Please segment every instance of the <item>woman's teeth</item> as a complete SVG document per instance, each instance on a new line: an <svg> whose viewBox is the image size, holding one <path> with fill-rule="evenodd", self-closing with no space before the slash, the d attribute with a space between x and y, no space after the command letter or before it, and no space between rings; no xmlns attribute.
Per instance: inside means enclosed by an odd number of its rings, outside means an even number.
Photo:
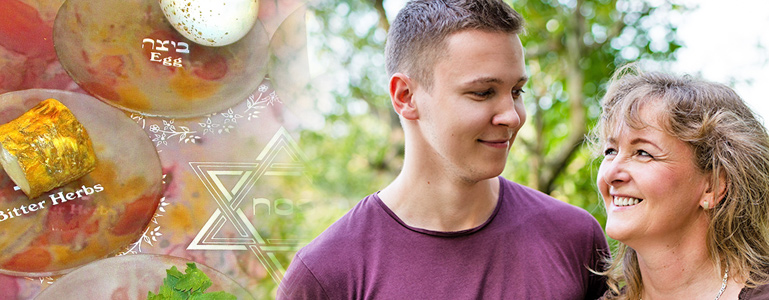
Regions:
<svg viewBox="0 0 769 300"><path fill-rule="evenodd" d="M615 206L630 206L635 205L641 202L643 200L641 199L629 197L614 197L613 202Z"/></svg>

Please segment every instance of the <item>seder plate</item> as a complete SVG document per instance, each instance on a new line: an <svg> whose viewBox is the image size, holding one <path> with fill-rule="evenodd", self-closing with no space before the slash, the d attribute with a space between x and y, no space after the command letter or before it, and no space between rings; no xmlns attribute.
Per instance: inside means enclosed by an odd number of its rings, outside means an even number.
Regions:
<svg viewBox="0 0 769 300"><path fill-rule="evenodd" d="M136 254L109 258L92 263L76 270L62 277L35 298L39 300L54 299L58 300L103 299L110 299L141 300L146 299L150 291L156 294L166 276L166 270L175 265L180 272L185 273L189 260L173 256L144 254ZM254 299L247 291L226 275L202 264L196 263L197 268L204 272L211 280L213 285L204 292L223 291L234 295L240 300Z"/></svg>
<svg viewBox="0 0 769 300"><path fill-rule="evenodd" d="M259 19L243 38L232 44L219 47L204 46L189 40L176 31L167 20L157 0L68 0L61 7L54 22L53 31L54 48L61 64L79 86L97 98L122 109L150 116L183 117L193 117L221 111L245 100L258 87L267 73L269 36Z"/></svg>
<svg viewBox="0 0 769 300"><path fill-rule="evenodd" d="M53 98L63 103L86 129L92 141L97 161L95 170L77 180L45 193L34 199L30 199L17 188L4 171L0 170L0 273L17 276L39 277L63 274L75 268L99 259L118 254L138 240L154 215L162 195L162 170L156 149L144 131L123 112L88 95L56 90L33 89L23 91L11 92L0 95L0 125L16 118L43 100Z"/></svg>

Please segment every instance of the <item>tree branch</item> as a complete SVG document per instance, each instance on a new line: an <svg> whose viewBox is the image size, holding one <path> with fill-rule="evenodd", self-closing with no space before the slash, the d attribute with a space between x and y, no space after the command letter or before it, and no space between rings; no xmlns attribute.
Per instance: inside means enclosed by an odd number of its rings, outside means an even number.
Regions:
<svg viewBox="0 0 769 300"><path fill-rule="evenodd" d="M387 17L386 11L383 5L384 0L372 0L373 2L374 7L376 10L378 14L379 18L379 27L385 30L385 31L389 31L390 25L389 21Z"/></svg>
<svg viewBox="0 0 769 300"><path fill-rule="evenodd" d="M573 22L571 28L573 28L572 32L566 36L567 59L564 67L566 74L566 87L569 97L570 110L569 123L570 130L566 140L556 155L552 159L545 162L543 171L540 174L540 179L537 186L539 190L550 194L554 188L554 182L562 170L566 168L584 139L586 128L586 110L584 104L584 98L583 91L585 78L579 63L581 58L586 53L587 48L582 37L586 32L584 16L580 13L580 9L584 2L583 0L578 0L577 6L574 12Z"/></svg>
<svg viewBox="0 0 769 300"><path fill-rule="evenodd" d="M584 141L584 130L577 130L582 132L581 134L574 131L570 133L562 148L560 150L555 156L555 158L548 163L545 168L546 172L541 190L550 193L555 189L555 182L558 176L569 164L577 151Z"/></svg>

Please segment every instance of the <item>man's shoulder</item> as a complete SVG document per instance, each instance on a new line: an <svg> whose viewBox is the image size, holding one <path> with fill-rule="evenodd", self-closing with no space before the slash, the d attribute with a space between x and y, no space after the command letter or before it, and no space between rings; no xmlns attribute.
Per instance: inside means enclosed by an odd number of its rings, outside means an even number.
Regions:
<svg viewBox="0 0 769 300"><path fill-rule="evenodd" d="M586 210L557 199L536 189L502 178L503 185L506 200L513 201L519 204L546 211L553 212L553 211L563 213L592 218L592 217Z"/></svg>
<svg viewBox="0 0 769 300"><path fill-rule="evenodd" d="M601 227L597 220L589 213L583 209L552 197L539 191L504 179L506 197L507 209L508 223L516 227L519 232L528 236L530 242L549 249L571 249L572 253L586 260L593 260L608 254L608 247Z"/></svg>
<svg viewBox="0 0 769 300"><path fill-rule="evenodd" d="M596 219L584 209L557 199L540 191L511 181L503 178L501 181L503 186L504 199L513 209L516 217L537 219L537 224L551 224L554 226L568 225L571 229L577 226L581 230L598 227L600 226Z"/></svg>
<svg viewBox="0 0 769 300"><path fill-rule="evenodd" d="M311 264L320 259L327 260L332 257L345 257L349 253L357 252L361 246L365 244L365 239L369 238L372 233L371 227L376 225L377 204L372 194L359 202L354 207L305 246L298 253L306 263Z"/></svg>
<svg viewBox="0 0 769 300"><path fill-rule="evenodd" d="M370 241L380 239L382 234L381 224L386 218L375 195L370 195L359 202L349 211L309 243L299 250L289 268L294 282L285 285L290 293L309 293L313 295L301 299L312 299L328 297L332 299L347 297L336 297L343 294L345 290L325 290L325 287L334 286L338 288L350 285L361 277L366 261L375 256L377 248L372 246ZM322 294L327 296L315 297Z"/></svg>

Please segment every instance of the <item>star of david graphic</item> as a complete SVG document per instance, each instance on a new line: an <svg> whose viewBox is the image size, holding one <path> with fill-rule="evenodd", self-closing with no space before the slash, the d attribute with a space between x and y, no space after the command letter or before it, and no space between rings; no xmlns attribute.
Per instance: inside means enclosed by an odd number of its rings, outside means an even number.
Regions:
<svg viewBox="0 0 769 300"><path fill-rule="evenodd" d="M296 143L282 126L253 162L193 162L189 163L217 204L217 208L187 248L189 250L224 250L251 251L258 259L277 283L281 281L286 269L277 259L276 253L297 252L301 246L301 241L297 240L264 239L242 209L241 205L257 181L266 176L302 176L306 159ZM235 229L235 236L217 236L226 224ZM223 178L236 178L235 183L225 184Z"/></svg>

